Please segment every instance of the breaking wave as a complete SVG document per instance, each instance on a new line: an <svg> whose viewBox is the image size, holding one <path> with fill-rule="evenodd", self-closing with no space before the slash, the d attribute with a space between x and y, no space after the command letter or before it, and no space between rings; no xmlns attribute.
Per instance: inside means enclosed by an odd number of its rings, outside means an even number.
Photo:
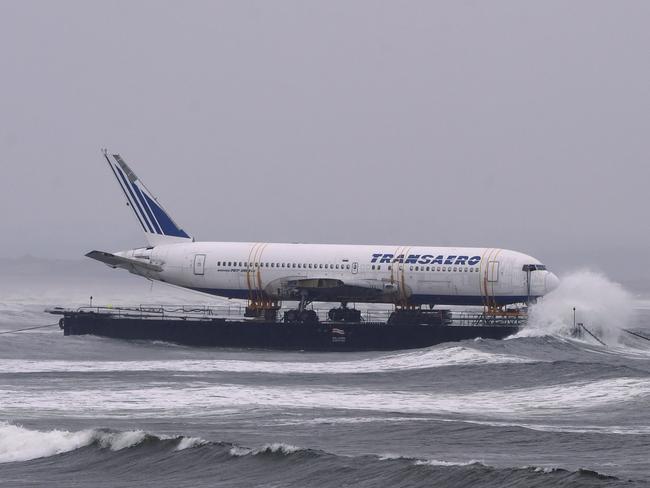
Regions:
<svg viewBox="0 0 650 488"><path fill-rule="evenodd" d="M576 323L582 323L593 333L606 343L618 343L621 330L629 326L634 313L634 300L632 295L619 284L612 281L602 274L587 270L583 270L563 277L558 288L531 307L528 325L519 336L558 335L570 336L573 328L573 309L575 308Z"/></svg>
<svg viewBox="0 0 650 488"><path fill-rule="evenodd" d="M40 431L32 430L5 422L0 422L0 463L23 461L52 456L93 445L101 449L107 449L113 451L118 451L138 445L146 441L167 441L175 445L175 450L181 450L204 444L206 441L198 438L188 437L167 437L148 434L141 430L118 432L100 429L91 429L72 432L61 430Z"/></svg>
<svg viewBox="0 0 650 488"><path fill-rule="evenodd" d="M11 476L13 468L28 484L32 475L38 475L40 469L46 469L51 486L64 486L69 483L70 469L75 469L75 481L94 480L97 475L110 476L114 484L127 485L145 477L148 483L157 486L203 486L206 475L213 483L218 480L239 479L244 470L252 485L304 485L324 487L336 487L365 481L364 486L429 486L441 483L446 486L467 485L489 487L504 486L572 486L585 482L592 486L630 485L629 480L623 480L587 469L569 469L558 466L491 466L476 460L449 460L375 454L344 456L316 449L303 448L280 442L267 444L259 448L250 448L222 442L210 442L193 437L166 437L140 431L113 432L101 428L74 432L55 430L44 432L4 423L0 427L0 462L4 463L2 475ZM39 464L40 459L63 454L67 456L54 463ZM26 470L20 466L23 461L31 461L30 468Z"/></svg>

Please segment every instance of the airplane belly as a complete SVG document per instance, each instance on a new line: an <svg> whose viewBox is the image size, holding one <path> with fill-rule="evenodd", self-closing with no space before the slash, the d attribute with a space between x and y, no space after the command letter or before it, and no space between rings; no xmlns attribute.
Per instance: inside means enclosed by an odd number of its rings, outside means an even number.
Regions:
<svg viewBox="0 0 650 488"><path fill-rule="evenodd" d="M421 278L417 282L417 289L419 294L437 296L445 296L456 295L458 290L455 283L452 281L451 276L435 274L436 273L423 273Z"/></svg>

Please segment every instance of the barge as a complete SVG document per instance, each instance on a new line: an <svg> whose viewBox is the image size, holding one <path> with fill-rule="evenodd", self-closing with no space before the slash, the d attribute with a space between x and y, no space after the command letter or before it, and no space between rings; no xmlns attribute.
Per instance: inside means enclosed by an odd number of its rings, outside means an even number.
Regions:
<svg viewBox="0 0 650 488"><path fill-rule="evenodd" d="M128 340L162 341L190 346L322 351L396 350L427 347L446 342L453 342L477 338L502 339L518 332L526 324L526 314L520 311L497 311L405 310L397 312L367 311L355 322L338 321L320 320L321 311L315 311L316 320L309 322L280 322L267 318L247 318L232 310L215 307L164 306L163 305L132 307L85 307L70 309L56 307L46 311L62 317L58 323L66 336L91 335Z"/></svg>

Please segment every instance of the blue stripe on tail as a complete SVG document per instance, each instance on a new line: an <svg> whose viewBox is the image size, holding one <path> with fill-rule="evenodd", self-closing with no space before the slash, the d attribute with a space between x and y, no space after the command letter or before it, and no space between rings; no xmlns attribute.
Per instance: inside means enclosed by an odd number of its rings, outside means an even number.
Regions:
<svg viewBox="0 0 650 488"><path fill-rule="evenodd" d="M176 226L171 219L157 203L150 198L146 193L142 193L149 206L153 212L165 235L186 238L191 238L184 231Z"/></svg>
<svg viewBox="0 0 650 488"><path fill-rule="evenodd" d="M156 233L163 234L163 233L159 224L154 217L151 212L150 208L144 199L143 194L136 183L132 185L136 195L145 209L150 220L152 224L155 228Z"/></svg>
<svg viewBox="0 0 650 488"><path fill-rule="evenodd" d="M131 201L127 192L114 168L113 164L109 160L108 156L104 155L114 175L125 195L127 199L128 204L130 205L143 229L146 233L147 230L145 226L140 217L135 210Z"/></svg>
<svg viewBox="0 0 650 488"><path fill-rule="evenodd" d="M145 215L145 214L137 200L134 195L132 190L131 189L130 185L129 185L125 176L120 168L117 168L118 171L124 182L124 185L127 187L128 191L136 205L142 216L145 217ZM146 223L150 233L154 233L154 231L149 222L145 219L145 223Z"/></svg>

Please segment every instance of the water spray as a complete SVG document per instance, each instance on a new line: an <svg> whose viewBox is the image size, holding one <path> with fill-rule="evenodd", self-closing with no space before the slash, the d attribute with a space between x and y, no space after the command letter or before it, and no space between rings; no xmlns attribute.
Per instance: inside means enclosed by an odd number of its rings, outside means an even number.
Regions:
<svg viewBox="0 0 650 488"><path fill-rule="evenodd" d="M545 296L543 300L530 307L528 326L522 335L533 336L554 335L575 336L577 332L584 332L602 344L618 342L619 336L629 324L633 314L634 303L633 298L620 284L611 281L604 275L590 271L579 271L563 277L557 289ZM580 317L576 314L580 310Z"/></svg>

